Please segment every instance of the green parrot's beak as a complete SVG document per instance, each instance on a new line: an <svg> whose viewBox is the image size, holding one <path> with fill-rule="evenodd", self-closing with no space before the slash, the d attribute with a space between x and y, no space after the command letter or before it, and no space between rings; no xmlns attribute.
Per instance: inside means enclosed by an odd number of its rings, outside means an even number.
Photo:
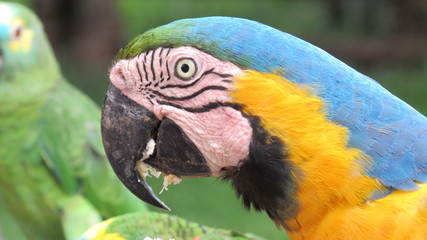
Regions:
<svg viewBox="0 0 427 240"><path fill-rule="evenodd" d="M110 163L116 174L125 186L138 197L144 201L154 206L168 210L170 209L160 200L155 195L152 190L140 175L136 168L137 161L142 159L147 148L147 145L152 138L156 143L155 148L152 154L144 157L144 163L149 165L162 172L175 175L179 177L201 177L210 175L210 170L203 156L197 148L185 134L177 124L166 118L161 121L150 111L127 97L118 89L111 85L107 93L104 103L102 114L102 132L104 147Z"/></svg>

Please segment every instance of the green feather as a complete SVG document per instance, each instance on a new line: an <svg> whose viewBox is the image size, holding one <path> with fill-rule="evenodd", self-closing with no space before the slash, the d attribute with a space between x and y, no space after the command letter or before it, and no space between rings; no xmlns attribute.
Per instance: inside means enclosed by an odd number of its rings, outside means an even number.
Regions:
<svg viewBox="0 0 427 240"><path fill-rule="evenodd" d="M188 31L190 31L192 23L185 24L185 20L181 20L183 23L180 28L175 27L167 25L157 28L149 30L139 35L132 40L126 47L121 49L116 56L115 61L122 59L128 59L134 57L143 52L161 47L174 47L181 46L185 43L182 40L186 38L176 37L176 38L172 36L185 36Z"/></svg>
<svg viewBox="0 0 427 240"><path fill-rule="evenodd" d="M263 240L261 238L251 234L244 234L232 231L212 228L174 216L151 212L153 213L137 213L124 215L110 219L90 229L82 236L80 240L106 240L110 239L131 240L139 240L147 238L156 239L167 239L184 240L188 239L211 240L221 239L222 240Z"/></svg>
<svg viewBox="0 0 427 240"><path fill-rule="evenodd" d="M68 200L64 202L62 215L63 229L65 235L67 239L77 239L87 228L87 226L91 226L96 224L101 221L101 217L96 210L86 199L81 196L77 196L69 198Z"/></svg>
<svg viewBox="0 0 427 240"><path fill-rule="evenodd" d="M4 239L65 239L65 236L77 236L82 229L87 229L94 221L87 221L88 218L97 219L95 216L111 217L117 215L137 211L146 211L146 207L123 186L114 174L107 160L102 146L100 132L100 112L98 107L87 97L67 82L62 76L39 20L31 11L20 5L0 2L0 57L4 60L0 70L0 211L0 231ZM12 14L11 19L22 19L23 29L33 33L29 51L13 50L10 46L13 23L5 21L6 11Z"/></svg>

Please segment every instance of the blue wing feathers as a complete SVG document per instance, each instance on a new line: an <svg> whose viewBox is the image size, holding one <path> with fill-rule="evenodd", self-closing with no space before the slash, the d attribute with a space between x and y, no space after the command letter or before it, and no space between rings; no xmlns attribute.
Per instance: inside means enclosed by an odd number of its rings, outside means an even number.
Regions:
<svg viewBox="0 0 427 240"><path fill-rule="evenodd" d="M367 174L378 179L386 186L403 190L412 190L418 188L415 181L427 182L427 118L386 90L377 82L353 69L331 55L317 47L296 37L259 23L244 19L224 17L208 17L204 18L177 21L165 26L172 29L181 29L185 27L185 31L167 33L165 30L162 34L172 34L176 45L198 46L207 52L220 59L233 62L244 69L251 69L263 72L273 72L282 69L286 78L298 84L308 84L315 87L318 95L327 102L328 114L330 119L349 129L349 146L358 148L371 157L373 161L371 168L367 170Z"/></svg>

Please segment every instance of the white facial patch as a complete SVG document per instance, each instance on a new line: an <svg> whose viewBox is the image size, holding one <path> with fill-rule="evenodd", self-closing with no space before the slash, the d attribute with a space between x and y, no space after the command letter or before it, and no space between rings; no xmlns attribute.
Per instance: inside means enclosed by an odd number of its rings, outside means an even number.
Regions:
<svg viewBox="0 0 427 240"><path fill-rule="evenodd" d="M10 22L13 16L13 12L11 8L6 4L4 4L0 3L0 24L3 24L8 25Z"/></svg>

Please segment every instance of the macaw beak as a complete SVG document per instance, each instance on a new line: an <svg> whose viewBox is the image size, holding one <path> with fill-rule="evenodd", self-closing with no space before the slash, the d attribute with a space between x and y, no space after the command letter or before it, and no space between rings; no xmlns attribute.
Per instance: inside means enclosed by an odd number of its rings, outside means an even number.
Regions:
<svg viewBox="0 0 427 240"><path fill-rule="evenodd" d="M152 132L156 127L159 121L153 113L128 98L124 95L115 86L110 86L103 104L101 125L104 148L110 163L115 173L125 186L135 195L144 201L152 205L166 210L170 210L161 200L156 197L151 188L140 176L138 171L135 169L136 161L142 158L142 152L151 136Z"/></svg>
<svg viewBox="0 0 427 240"><path fill-rule="evenodd" d="M203 156L197 148L185 134L180 127L171 120L166 118L161 121L150 111L127 97L117 88L110 84L110 86L103 104L101 125L104 148L110 163L116 174L125 186L135 195L145 202L152 205L166 210L170 210L160 199L156 197L151 188L141 177L139 173L136 169L136 162L143 157L143 152L146 148L149 140L154 139L156 143L154 153L147 159L143 162L164 173L171 174L181 177L195 177L210 176L210 171Z"/></svg>

